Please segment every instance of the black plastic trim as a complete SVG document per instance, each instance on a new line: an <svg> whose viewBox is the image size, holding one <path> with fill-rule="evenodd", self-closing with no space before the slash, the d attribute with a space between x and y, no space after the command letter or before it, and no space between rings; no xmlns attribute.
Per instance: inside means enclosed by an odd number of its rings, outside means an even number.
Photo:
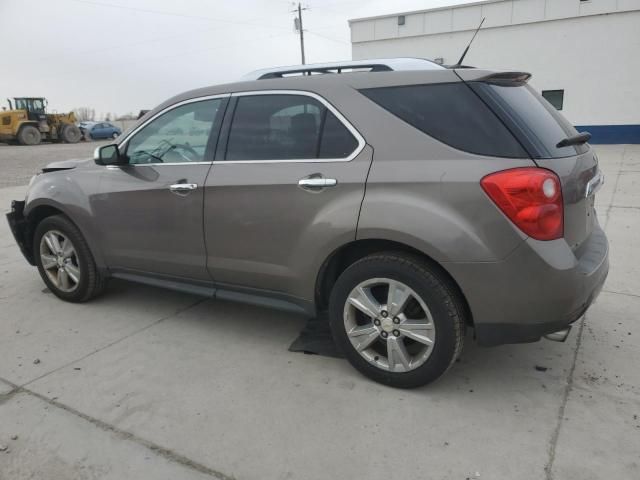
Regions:
<svg viewBox="0 0 640 480"><path fill-rule="evenodd" d="M6 214L7 220L13 235L22 253L30 265L36 266L32 250L30 246L27 242L27 230L28 224L23 212L24 212L25 202L13 200L11 206L11 211Z"/></svg>

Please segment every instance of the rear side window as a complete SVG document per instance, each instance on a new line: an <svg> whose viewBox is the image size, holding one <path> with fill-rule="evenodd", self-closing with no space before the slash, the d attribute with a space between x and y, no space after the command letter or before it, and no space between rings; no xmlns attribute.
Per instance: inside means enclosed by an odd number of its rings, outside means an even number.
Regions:
<svg viewBox="0 0 640 480"><path fill-rule="evenodd" d="M406 122L430 136L457 149L476 154L499 157L526 158L527 154L520 144L502 122L470 88L464 83L417 85L364 89L359 91L379 105Z"/></svg>
<svg viewBox="0 0 640 480"><path fill-rule="evenodd" d="M339 159L348 157L358 147L358 142L345 126L319 101L309 96L289 94L264 94L264 95L239 96L237 102L229 134L225 160L283 160L329 158Z"/></svg>
<svg viewBox="0 0 640 480"><path fill-rule="evenodd" d="M588 151L587 144L557 148L556 145L562 140L578 133L560 112L539 94L528 85L514 86L507 86L478 82L470 84L474 90L488 102L499 116L513 128L514 132L534 158L558 158L571 156Z"/></svg>

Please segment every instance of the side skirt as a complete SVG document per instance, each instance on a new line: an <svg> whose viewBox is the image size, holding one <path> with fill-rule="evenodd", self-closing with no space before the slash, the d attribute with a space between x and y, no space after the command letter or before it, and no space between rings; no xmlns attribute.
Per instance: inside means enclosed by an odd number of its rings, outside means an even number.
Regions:
<svg viewBox="0 0 640 480"><path fill-rule="evenodd" d="M172 290L204 297L224 300L247 304L311 316L316 316L315 308L312 303L296 297L292 297L278 292L224 284L217 285L213 283L196 283L179 279L158 277L139 273L117 271L111 272L110 277L142 284Z"/></svg>

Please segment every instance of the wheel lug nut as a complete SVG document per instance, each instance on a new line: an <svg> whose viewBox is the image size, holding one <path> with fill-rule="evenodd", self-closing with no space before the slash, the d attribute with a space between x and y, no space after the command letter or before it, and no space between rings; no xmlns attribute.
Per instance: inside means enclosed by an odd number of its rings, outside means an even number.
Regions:
<svg viewBox="0 0 640 480"><path fill-rule="evenodd" d="M400 332L398 330L394 330L393 332L394 336L398 337L399 335L400 337Z"/></svg>
<svg viewBox="0 0 640 480"><path fill-rule="evenodd" d="M394 317L393 322L394 324L398 324L400 323L400 319L398 317Z"/></svg>
<svg viewBox="0 0 640 480"><path fill-rule="evenodd" d="M380 326L381 323L380 320L376 319L374 321L374 325L379 326Z"/></svg>
<svg viewBox="0 0 640 480"><path fill-rule="evenodd" d="M381 313L381 315L384 319L385 318L388 316L388 312L383 310Z"/></svg>
<svg viewBox="0 0 640 480"><path fill-rule="evenodd" d="M387 338L388 336L387 332L383 332L385 331L381 332L381 336L384 338Z"/></svg>

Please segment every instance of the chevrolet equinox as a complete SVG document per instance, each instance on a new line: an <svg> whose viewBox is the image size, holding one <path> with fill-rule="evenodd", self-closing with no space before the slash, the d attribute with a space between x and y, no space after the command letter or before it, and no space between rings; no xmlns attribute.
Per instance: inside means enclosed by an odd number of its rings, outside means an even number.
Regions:
<svg viewBox="0 0 640 480"><path fill-rule="evenodd" d="M31 180L25 201L14 201L7 220L27 261L37 267L45 284L59 299L82 303L101 293L108 278L119 278L213 297L301 311L310 316L326 310L335 342L354 367L373 380L396 387L416 387L435 380L451 366L461 352L467 327L481 346L536 341L543 337L562 341L601 290L608 271L608 243L594 212L594 195L604 179L586 133L578 133L567 120L528 85L530 74L466 68L446 68L421 59L388 59L265 70L248 75L241 82L200 89L178 95L152 110L113 144L99 147L92 160L53 162Z"/></svg>

